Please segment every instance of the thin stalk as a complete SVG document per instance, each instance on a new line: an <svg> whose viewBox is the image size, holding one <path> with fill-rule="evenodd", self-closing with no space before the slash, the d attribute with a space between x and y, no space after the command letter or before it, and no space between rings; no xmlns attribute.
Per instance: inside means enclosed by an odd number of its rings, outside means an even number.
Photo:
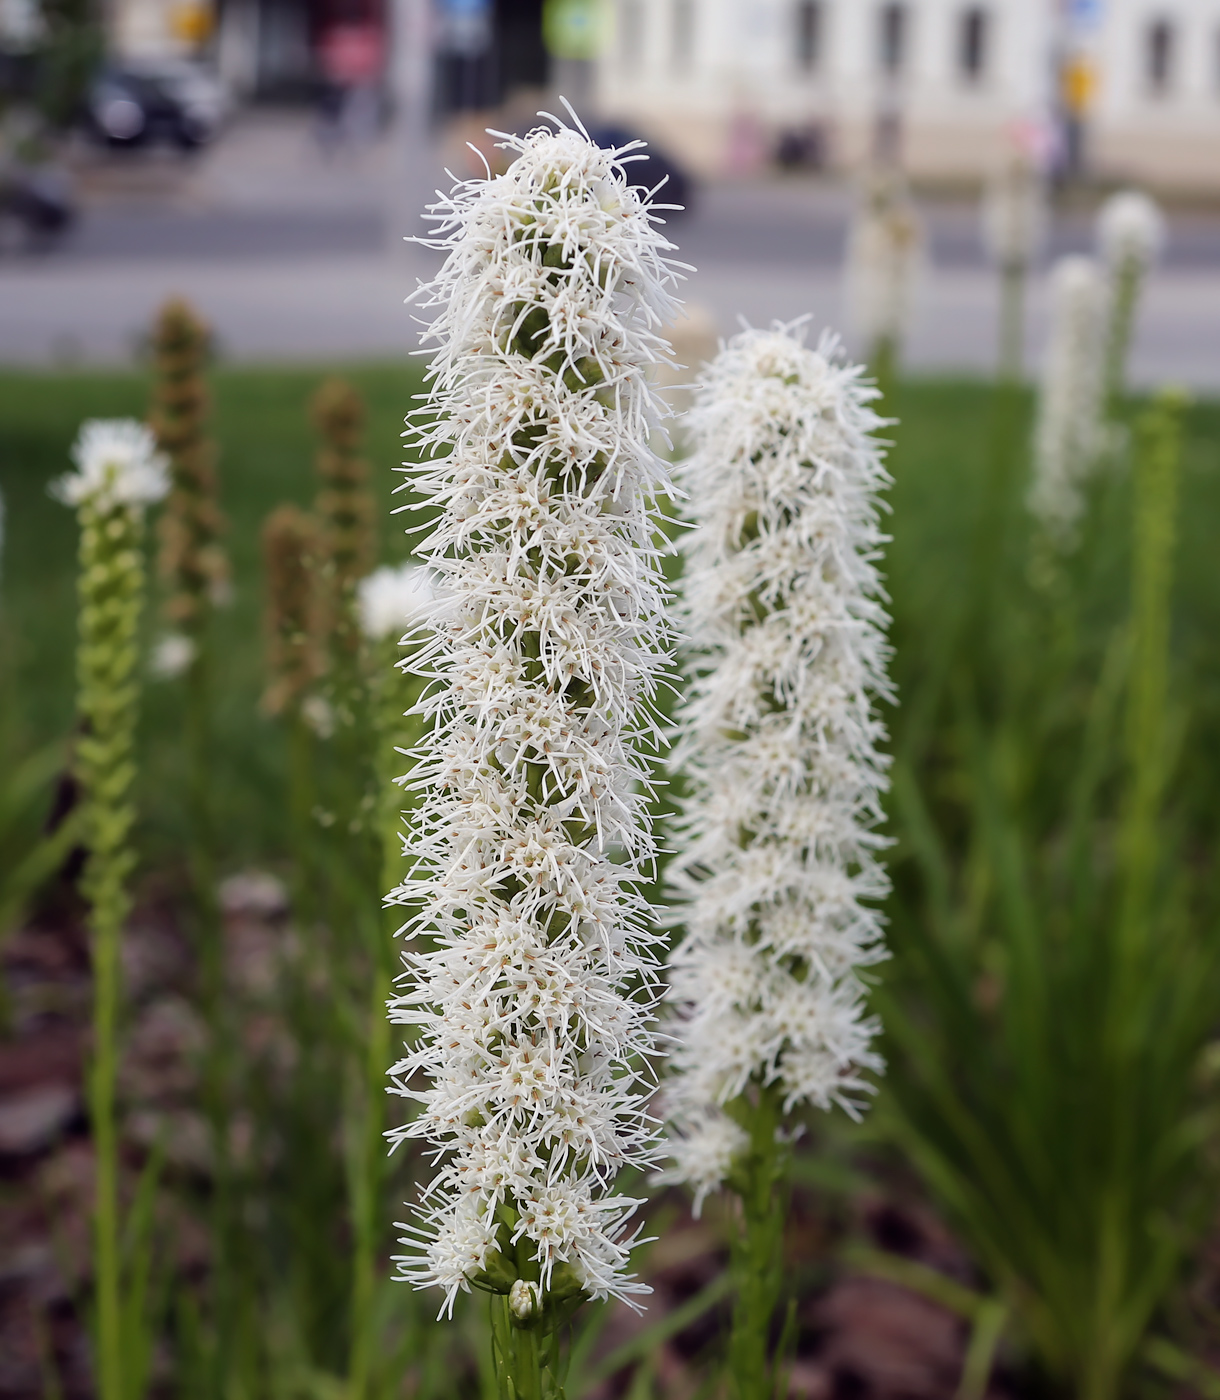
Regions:
<svg viewBox="0 0 1220 1400"><path fill-rule="evenodd" d="M895 338L891 335L886 334L879 337L868 360L880 394L880 399L874 406L878 413L884 415L892 413L898 354Z"/></svg>
<svg viewBox="0 0 1220 1400"><path fill-rule="evenodd" d="M770 1337L783 1289L783 1229L788 1203L790 1148L776 1137L782 1121L782 1091L777 1084L760 1087L729 1105L729 1111L749 1136L749 1146L728 1180L740 1202L740 1219L731 1244L735 1294L727 1361L732 1400L773 1400L776 1367L783 1358L771 1357Z"/></svg>
<svg viewBox="0 0 1220 1400"><path fill-rule="evenodd" d="M1023 372L1024 344L1024 304L1026 277L1026 265L1016 260L1004 263L1001 272L1001 300L999 324L998 368L1000 381L1014 385L1020 382Z"/></svg>
<svg viewBox="0 0 1220 1400"><path fill-rule="evenodd" d="M1126 991L1138 968L1148 936L1159 850L1158 829L1165 782L1170 615L1183 397L1169 390L1161 394L1137 424L1138 449L1135 476L1131 672L1124 742L1129 781L1119 835L1120 862L1123 873L1120 921L1120 969L1127 969ZM1116 1023L1126 1020L1121 1000L1114 1008Z"/></svg>
<svg viewBox="0 0 1220 1400"><path fill-rule="evenodd" d="M392 1036L387 1010L393 987L393 939L401 920L400 906L390 905L376 922L377 935L373 946L362 1091L363 1101L358 1150L351 1183L351 1205L354 1242L351 1305L351 1352L349 1366L348 1400L361 1400L368 1392L377 1339L373 1305L377 1282L379 1249L383 1234L381 1205L386 1181L386 1078L391 1059ZM410 763L400 751L412 747L420 736L420 717L403 715L417 701L422 684L414 677L404 679L396 667L398 647L378 647L378 661L372 687L372 706L377 754L377 824L382 856L381 888L388 892L402 881L401 811L413 805L413 795L393 782Z"/></svg>
<svg viewBox="0 0 1220 1400"><path fill-rule="evenodd" d="M536 1326L520 1324L514 1316L508 1295L494 1294L490 1298L491 1338L493 1361L500 1400L566 1400L563 1382L560 1350L557 1332L545 1333Z"/></svg>
<svg viewBox="0 0 1220 1400"><path fill-rule="evenodd" d="M1142 267L1138 260L1126 257L1115 271L1113 292L1106 341L1104 379L1104 401L1109 418L1115 417L1125 391L1127 363L1131 340L1135 308L1142 279Z"/></svg>

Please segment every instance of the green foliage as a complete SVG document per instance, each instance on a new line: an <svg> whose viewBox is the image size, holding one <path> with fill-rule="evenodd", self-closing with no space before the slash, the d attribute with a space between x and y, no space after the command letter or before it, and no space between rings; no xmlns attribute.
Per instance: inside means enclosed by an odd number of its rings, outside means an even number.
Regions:
<svg viewBox="0 0 1220 1400"><path fill-rule="evenodd" d="M320 377L316 370L225 370L212 372L212 433L219 446L235 597L214 619L213 657L216 860L222 870L282 862L286 852L281 796L287 764L287 736L257 709L263 678L261 524L273 507L286 500L307 508L314 497L313 438L305 409ZM46 484L62 468L77 422L86 417L143 416L148 394L146 375L137 371L43 374L0 372L0 483L9 509L5 568L17 726L27 751L61 738L71 729L74 534L70 515L46 496ZM144 702L137 844L149 868L174 870L186 845L187 819L180 799L186 775L178 700L171 687L150 686ZM420 371L412 365L350 370L346 376L366 398L371 486L381 519L407 498L392 494L400 479L393 469L403 460L402 417L420 383ZM399 562L410 554L406 531L421 520L410 511L383 532L382 562Z"/></svg>
<svg viewBox="0 0 1220 1400"><path fill-rule="evenodd" d="M1000 533L968 583L954 640L924 673L907 677L896 740L893 958L880 1001L892 1061L882 1110L930 1189L1013 1312L1020 1338L1044 1374L1092 1400L1116 1395L1199 1229L1210 1191L1199 1147L1215 1128L1197 1077L1220 981L1206 891L1189 855L1192 843L1211 840L1210 824L1192 831L1178 800L1163 810L1171 737L1179 726L1167 699L1180 406L1163 402L1141 421L1134 480L1116 470L1098 485L1090 537L1053 595L1031 590L1022 572L1027 543L1019 495L1010 488L999 503ZM900 587L894 587L900 663L912 664ZM1123 516L1136 522L1130 553L1121 549ZM1132 577L1130 616L1122 605L1122 575Z"/></svg>
<svg viewBox="0 0 1220 1400"><path fill-rule="evenodd" d="M1212 523L1220 512L1220 407L1200 404L1181 411L1180 505L1173 509L1170 430L1164 408L1139 432L1138 471L1120 463L1097 484L1083 546L1047 587L1029 582L1021 461L1029 403L1010 389L999 417L979 385L898 382L886 406L897 419L889 579L901 705L894 713L892 960L882 978L890 1070L870 1133L890 1129L975 1257L993 1294L956 1299L974 1334L962 1395L981 1395L999 1334L1060 1385L1102 1400L1127 1384L1139 1360L1206 1390L1210 1377L1164 1336L1165 1302L1196 1242L1210 1194L1197 1150L1212 1132L1205 1050L1218 983L1208 941L1220 907L1208 864L1220 836L1220 650ZM485 1298L460 1299L455 1325L434 1325L435 1302L385 1278L384 1253L393 1204L412 1196L415 1165L380 1158L381 1077L392 1036L377 1012L391 974L393 911L358 926L320 908L297 920L274 993L301 1051L287 1075L235 1042L230 1113L252 1142L232 1155L223 1214L229 1261L213 1292L180 1285L171 1300L176 1383L188 1400L234 1395L498 1400ZM45 497L79 419L141 413L147 385L138 373L40 374L0 373L0 472L10 521L5 576L8 764L0 800L1 902L25 859L41 847L51 777L72 725L73 529L68 513ZM257 709L262 680L258 527L281 500L308 506L315 490L305 406L319 378L311 370L219 370L214 374L214 434L221 448L236 600L215 618L215 816L219 870L290 865L285 807L289 736ZM186 824L179 702L166 687L148 686L138 743L134 845L147 869L178 871ZM597 1359L606 1307L589 1307L572 1342L565 1391L577 1400L725 1296L722 1279ZM403 409L419 377L390 366L349 372L368 405L368 456L378 516L389 512ZM126 1285L125 1335L144 1327L165 1286L150 1266L151 1212L133 1208L113 1250ZM372 890L398 880L397 796L383 780L406 766L382 742ZM385 655L376 662L372 698L383 736L409 704ZM123 1400L136 1396L147 1346L129 1340ZM408 541L392 527L382 560L404 559ZM651 1395L655 1372L642 1365L632 1384ZM139 1199L148 1200L159 1170L149 1166Z"/></svg>

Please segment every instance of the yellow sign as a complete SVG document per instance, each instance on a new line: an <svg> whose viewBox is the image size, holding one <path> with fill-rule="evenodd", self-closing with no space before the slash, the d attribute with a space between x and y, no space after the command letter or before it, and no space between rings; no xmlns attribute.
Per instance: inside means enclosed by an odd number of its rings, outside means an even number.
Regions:
<svg viewBox="0 0 1220 1400"><path fill-rule="evenodd" d="M185 43L196 46L201 44L211 35L214 25L214 15L210 5L193 0L185 0L185 2L174 5L170 12L170 29L175 38Z"/></svg>
<svg viewBox="0 0 1220 1400"><path fill-rule="evenodd" d="M1063 100L1068 111L1075 116L1083 115L1092 104L1098 87L1097 72L1091 61L1083 55L1072 55L1064 64L1061 75Z"/></svg>

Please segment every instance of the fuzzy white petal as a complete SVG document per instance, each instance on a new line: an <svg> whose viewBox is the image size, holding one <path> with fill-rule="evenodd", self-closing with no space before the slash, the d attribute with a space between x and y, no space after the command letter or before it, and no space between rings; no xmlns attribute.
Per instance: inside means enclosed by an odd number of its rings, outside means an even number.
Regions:
<svg viewBox="0 0 1220 1400"><path fill-rule="evenodd" d="M58 478L51 486L51 493L66 505L77 506L88 500L102 510L117 505L143 507L163 498L170 487L165 458L158 453L154 436L146 425L132 419L88 420L82 426L71 454L77 470Z"/></svg>

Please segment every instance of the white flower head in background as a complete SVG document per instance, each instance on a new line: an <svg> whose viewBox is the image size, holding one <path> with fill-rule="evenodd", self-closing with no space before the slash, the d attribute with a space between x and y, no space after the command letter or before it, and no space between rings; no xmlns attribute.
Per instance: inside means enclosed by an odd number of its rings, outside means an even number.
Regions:
<svg viewBox="0 0 1220 1400"><path fill-rule="evenodd" d="M982 234L989 255L1000 268L1010 270L1027 270L1037 257L1045 239L1048 219L1046 181L1033 161L1014 155L987 185L982 206Z"/></svg>
<svg viewBox="0 0 1220 1400"><path fill-rule="evenodd" d="M1060 548L1071 547L1084 506L1083 485L1099 460L1106 443L1103 400L1107 297L1106 280L1094 259L1071 255L1060 260L1052 270L1050 332L1042 367L1033 442L1033 478L1028 500L1029 507L1052 541Z"/></svg>
<svg viewBox="0 0 1220 1400"><path fill-rule="evenodd" d="M724 1180L746 1138L722 1108L753 1083L780 1085L785 1112L802 1103L857 1111L867 1072L880 1069L859 971L885 957L878 902L889 886L878 856L887 760L878 750L885 733L875 703L889 698L887 620L877 560L882 545L880 492L889 484L871 402L877 395L826 335L816 350L805 346L800 323L736 335L701 377L690 424L696 451L680 471L696 526L689 545L683 608L694 680L680 710L674 764L683 763L691 787L678 826L670 883L686 933L671 958L672 1031L677 1041L665 1092L674 1167L667 1176L694 1186L698 1200Z"/></svg>
<svg viewBox="0 0 1220 1400"><path fill-rule="evenodd" d="M94 420L83 423L71 454L77 470L57 479L51 486L51 493L62 502L75 507L87 501L102 510L122 505L140 508L162 499L170 489L166 459L157 451L155 437L146 425L132 419Z"/></svg>
<svg viewBox="0 0 1220 1400"><path fill-rule="evenodd" d="M153 651L150 666L153 675L159 679L173 679L185 673L196 659L197 647L193 639L181 633L168 633L159 639Z"/></svg>
<svg viewBox="0 0 1220 1400"><path fill-rule="evenodd" d="M435 574L426 566L406 564L397 567L383 566L360 581L357 588L359 617L362 630L370 640L382 640L411 631L429 618L436 597Z"/></svg>
<svg viewBox="0 0 1220 1400"><path fill-rule="evenodd" d="M922 221L899 172L886 168L869 173L849 229L845 263L845 285L848 320L859 342L871 355L883 342L896 349L904 339L911 316L918 280L924 263L924 235Z"/></svg>
<svg viewBox="0 0 1220 1400"><path fill-rule="evenodd" d="M641 744L656 737L652 695L668 644L653 499L670 488L664 465L649 446L661 409L648 370L669 353L657 330L675 317L668 243L628 173L633 147L602 151L582 131L558 124L502 140L512 163L504 174L459 184L435 212L446 263L419 299L436 313L425 338L435 345L414 486L442 510L422 552L446 601L408 671L430 682L417 711L432 723L411 782L422 794L410 840L413 874L391 897L408 907L406 970L393 1018L418 1028L412 1048L393 1070L397 1090L421 1109L394 1137L427 1139L439 1166L423 1192L413 1253L397 1260L404 1278L444 1290L446 1310L471 1283L504 1293L539 1320L553 1301L647 1292L628 1272L635 1201L613 1193L618 1171L653 1160L656 1130L647 1110L658 976L649 908L637 888L654 858ZM514 1261L522 1249L536 1262L538 1290L525 1288Z"/></svg>
<svg viewBox="0 0 1220 1400"><path fill-rule="evenodd" d="M1165 241L1165 222L1158 206L1150 197L1140 191L1122 191L1108 198L1097 213L1096 228L1098 252L1107 270L1113 275L1127 267L1139 273L1145 271L1158 257Z"/></svg>

